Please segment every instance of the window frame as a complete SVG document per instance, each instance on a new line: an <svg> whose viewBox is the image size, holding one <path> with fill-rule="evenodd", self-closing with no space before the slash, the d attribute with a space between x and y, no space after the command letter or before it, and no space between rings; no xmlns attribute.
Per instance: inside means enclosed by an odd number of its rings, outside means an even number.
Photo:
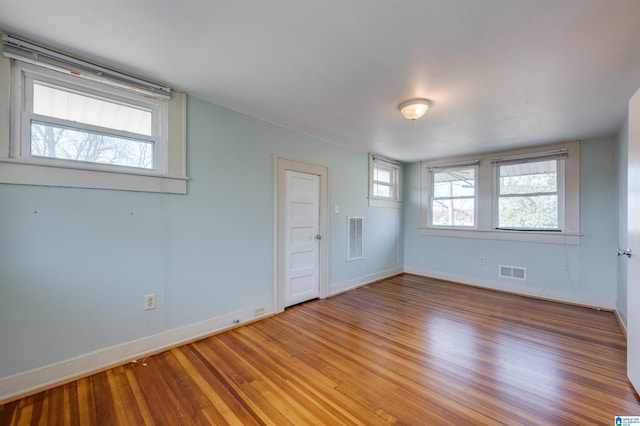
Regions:
<svg viewBox="0 0 640 426"><path fill-rule="evenodd" d="M103 83L80 78L33 64L0 56L0 84L6 84L0 92L0 124L7 123L7 127L0 131L0 183L36 185L187 194L186 160L186 133L185 129L186 95L180 92L172 91L170 99L154 98L125 90ZM57 125L61 125L82 131L95 126L72 122L72 127L68 121L33 113L33 84L37 81L77 93L154 110L153 134L155 155L153 169L35 156L31 156L31 120ZM106 133L117 135L116 131Z"/></svg>
<svg viewBox="0 0 640 426"><path fill-rule="evenodd" d="M522 231L531 232L561 232L565 227L564 223L565 219L564 209L565 203L565 158L547 158L534 156L529 158L520 160L516 160L505 162L495 162L494 167L494 171L495 181L494 186L495 190L494 197L494 204L493 227L497 230ZM555 193L557 197L557 228L552 229L522 228L512 228L500 226L500 213L499 204L501 196L500 191L500 167L519 164L524 164L552 160L556 161L556 189ZM534 194L532 193L525 193L520 195Z"/></svg>
<svg viewBox="0 0 640 426"><path fill-rule="evenodd" d="M393 159L375 154L370 152L369 157L369 206L374 207L380 207L401 208L402 204L402 163ZM377 181L375 179L375 171L378 167L383 168L391 171L392 179L392 184L390 186L393 196L391 197L374 196L374 187Z"/></svg>
<svg viewBox="0 0 640 426"><path fill-rule="evenodd" d="M22 109L13 113L15 121L19 119L20 123L14 123L14 127L20 126L20 138L15 147L14 155L29 162L58 165L62 167L83 167L132 173L145 173L159 175L166 173L166 164L163 160L166 155L167 137L166 139L167 104L158 99L148 98L143 99L138 95L105 87L95 83L64 75L54 75L55 72L29 64L19 64L14 64L16 78L22 78ZM154 167L149 169L99 163L38 156L34 156L31 152L31 126L33 122L68 128L75 130L105 134L111 136L119 136L153 142L154 148ZM80 94L150 110L152 114L151 135L146 137L126 132L34 113L34 85L41 82L45 85Z"/></svg>
<svg viewBox="0 0 640 426"><path fill-rule="evenodd" d="M474 157L468 156L420 162L421 188L420 211L421 216L420 231L422 235L519 241L566 244L580 244L581 236L579 218L579 141L574 141L543 146L531 147L513 150L489 153ZM565 226L559 231L553 230L535 231L497 228L497 180L495 163L496 159L511 158L533 158L555 150L566 150L567 158L561 161L564 174L559 180L564 196L564 203L559 206L559 221ZM478 161L478 176L476 185L478 194L477 204L476 229L446 228L430 226L428 210L430 206L430 174L428 168L451 164L465 163L472 161Z"/></svg>
<svg viewBox="0 0 640 426"><path fill-rule="evenodd" d="M458 229L469 230L478 228L478 223L477 219L478 215L478 165L476 161L460 164L445 164L434 167L428 167L429 180L428 183L429 200L427 216L428 218L428 227L438 229ZM445 199L468 198L473 198L474 202L474 224L470 226L458 225L438 225L433 223L433 202L436 198L434 194L435 192L435 172L442 171L456 170L457 169L465 170L472 169L474 173L474 192L473 196L461 197L448 197Z"/></svg>

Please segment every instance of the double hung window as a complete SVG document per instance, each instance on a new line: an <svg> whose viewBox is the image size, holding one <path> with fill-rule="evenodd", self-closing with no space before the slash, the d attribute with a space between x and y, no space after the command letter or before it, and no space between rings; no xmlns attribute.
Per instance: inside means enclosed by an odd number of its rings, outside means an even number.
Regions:
<svg viewBox="0 0 640 426"><path fill-rule="evenodd" d="M374 154L370 154L369 165L370 172L369 181L369 205L383 207L400 207L401 199L401 163L397 161Z"/></svg>
<svg viewBox="0 0 640 426"><path fill-rule="evenodd" d="M0 183L26 184L173 193L186 193L187 185L186 166L185 95L163 86L123 74L47 48L3 34L2 41L3 54L0 58L0 98L8 100L6 110L0 103L0 162L4 163L0 170Z"/></svg>
<svg viewBox="0 0 640 426"><path fill-rule="evenodd" d="M476 227L476 191L477 165L466 165L464 166L447 166L431 168L430 173L431 192L430 211L431 225L435 227Z"/></svg>
<svg viewBox="0 0 640 426"><path fill-rule="evenodd" d="M430 235L576 244L580 242L579 213L579 142L570 142L542 147L535 147L482 155L477 158L453 158L445 161L421 162L421 233Z"/></svg>
<svg viewBox="0 0 640 426"><path fill-rule="evenodd" d="M564 175L564 155L560 153L552 158L534 156L529 159L501 160L494 161L497 179L496 186L496 229L536 231L563 231L563 220L562 208L564 204L564 187L562 179Z"/></svg>
<svg viewBox="0 0 640 426"><path fill-rule="evenodd" d="M20 155L25 158L68 161L98 164L158 172L158 153L163 150L160 118L161 104L150 99L136 99L77 85L70 81L23 70L24 82L24 108L21 114L21 132Z"/></svg>
<svg viewBox="0 0 640 426"><path fill-rule="evenodd" d="M396 169L393 167L388 167L384 165L377 164L374 168L373 187L373 198L390 199L394 199L396 190Z"/></svg>

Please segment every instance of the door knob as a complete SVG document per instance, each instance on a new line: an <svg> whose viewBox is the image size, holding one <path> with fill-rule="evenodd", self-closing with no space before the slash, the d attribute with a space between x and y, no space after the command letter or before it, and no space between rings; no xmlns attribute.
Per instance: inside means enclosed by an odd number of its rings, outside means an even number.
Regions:
<svg viewBox="0 0 640 426"><path fill-rule="evenodd" d="M630 258L632 254L632 250L629 248L625 250L621 249L617 249L617 254L618 256L625 255L629 257Z"/></svg>
<svg viewBox="0 0 640 426"><path fill-rule="evenodd" d="M321 238L321 235L317 234L315 237L316 240L321 240L322 236Z"/></svg>

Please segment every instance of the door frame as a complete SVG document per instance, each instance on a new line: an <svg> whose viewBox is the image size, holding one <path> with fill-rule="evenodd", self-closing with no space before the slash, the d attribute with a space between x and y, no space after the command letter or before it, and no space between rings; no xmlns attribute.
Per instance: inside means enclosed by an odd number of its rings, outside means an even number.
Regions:
<svg viewBox="0 0 640 426"><path fill-rule="evenodd" d="M284 311L285 297L285 256L286 220L285 191L286 187L285 174L287 170L320 176L319 199L319 234L322 238L319 242L319 298L327 298L328 292L328 168L323 166L298 161L276 156L275 161L275 227L274 292L274 310L276 314Z"/></svg>
<svg viewBox="0 0 640 426"><path fill-rule="evenodd" d="M640 226L637 219L635 219L640 202L640 162L638 157L640 153L640 89L631 97L628 106L628 133L627 142L628 146L627 181L627 246L620 249L630 248L639 252ZM639 253L634 253L626 260L627 264L627 308L626 312L627 362L627 375L636 392L640 391L640 314L634 304L640 296L640 285L637 281L640 266Z"/></svg>

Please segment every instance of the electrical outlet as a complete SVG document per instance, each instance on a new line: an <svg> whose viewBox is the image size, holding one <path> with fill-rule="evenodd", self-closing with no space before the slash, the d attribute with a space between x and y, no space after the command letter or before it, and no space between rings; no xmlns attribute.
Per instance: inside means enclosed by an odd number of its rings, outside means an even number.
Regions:
<svg viewBox="0 0 640 426"><path fill-rule="evenodd" d="M156 307L156 293L151 293L153 294L149 294L145 295L145 299L144 310L148 310L155 309Z"/></svg>
<svg viewBox="0 0 640 426"><path fill-rule="evenodd" d="M254 311L254 316L257 317L263 315L265 311L265 308L263 307L259 308L256 308Z"/></svg>

